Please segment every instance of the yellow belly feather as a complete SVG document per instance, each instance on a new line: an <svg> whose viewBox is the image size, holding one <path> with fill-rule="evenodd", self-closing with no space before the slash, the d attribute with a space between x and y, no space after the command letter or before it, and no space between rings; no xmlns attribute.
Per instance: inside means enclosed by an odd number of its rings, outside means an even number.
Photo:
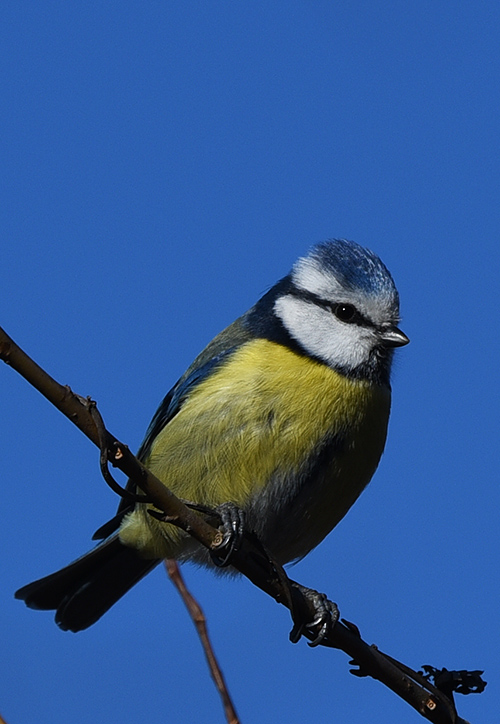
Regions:
<svg viewBox="0 0 500 724"><path fill-rule="evenodd" d="M178 413L157 436L145 464L179 497L213 507L228 500L243 508L277 476L299 471L304 462L327 436L340 435L345 441L345 451L333 460L324 484L302 518L310 530L296 530L297 537L304 536L304 545L291 545L278 557L289 560L304 554L324 537L345 513L371 478L384 448L390 404L390 391L361 380L351 380L327 367L282 346L263 339L257 339L244 345L218 370L194 388ZM184 545L185 535L171 525L157 523L141 507L124 520L120 533L121 540L152 557L177 557Z"/></svg>

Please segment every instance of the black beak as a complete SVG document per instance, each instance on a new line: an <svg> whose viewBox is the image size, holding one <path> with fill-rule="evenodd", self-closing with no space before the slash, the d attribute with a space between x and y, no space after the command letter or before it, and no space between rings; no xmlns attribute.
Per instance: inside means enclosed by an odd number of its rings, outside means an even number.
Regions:
<svg viewBox="0 0 500 724"><path fill-rule="evenodd" d="M404 346L410 342L409 338L398 328L396 326L387 328L382 331L381 338L383 345L388 348L394 348Z"/></svg>

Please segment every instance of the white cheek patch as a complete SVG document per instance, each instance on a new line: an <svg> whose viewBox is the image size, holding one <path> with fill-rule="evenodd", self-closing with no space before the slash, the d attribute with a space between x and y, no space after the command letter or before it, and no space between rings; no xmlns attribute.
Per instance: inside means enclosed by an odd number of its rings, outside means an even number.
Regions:
<svg viewBox="0 0 500 724"><path fill-rule="evenodd" d="M334 314L312 303L291 295L286 295L277 299L275 303L275 313L281 320L288 332L305 349L307 353L317 357L333 368L340 367L352 370L367 361L371 350L375 342L373 331L368 328L353 324L344 323L337 319Z"/></svg>

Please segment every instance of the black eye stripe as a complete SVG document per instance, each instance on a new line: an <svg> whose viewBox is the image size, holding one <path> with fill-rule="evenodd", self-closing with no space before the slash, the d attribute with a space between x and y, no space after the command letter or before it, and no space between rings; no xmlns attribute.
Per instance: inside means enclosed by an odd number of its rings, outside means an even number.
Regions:
<svg viewBox="0 0 500 724"><path fill-rule="evenodd" d="M333 303L323 299L312 292L298 288L293 291L293 295L299 298L313 303L322 308L327 310L332 313L341 321L347 324L356 324L359 326L374 327L373 322L360 313L352 303L345 302Z"/></svg>

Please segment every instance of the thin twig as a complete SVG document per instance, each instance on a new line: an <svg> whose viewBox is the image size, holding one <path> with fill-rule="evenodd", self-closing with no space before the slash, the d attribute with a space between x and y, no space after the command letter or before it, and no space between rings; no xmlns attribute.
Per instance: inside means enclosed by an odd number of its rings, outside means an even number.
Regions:
<svg viewBox="0 0 500 724"><path fill-rule="evenodd" d="M216 658L208 633L205 615L198 602L187 588L179 566L175 560L171 559L165 559L165 566L170 579L177 589L182 599L195 626L203 648L206 657L210 672L221 698L225 714L228 724L241 724L231 698L221 669Z"/></svg>
<svg viewBox="0 0 500 724"><path fill-rule="evenodd" d="M362 640L356 627L338 622L322 638L321 645L340 649L347 653L359 668L358 674L378 679L406 701L426 719L437 724L460 724L464 721L458 717L452 700L416 672L382 653ZM139 487L153 501L156 508L165 513L165 520L181 527L207 548L217 550L221 543L222 534L203 520L201 516L188 508L157 478L140 463L125 446L105 430L108 460L128 475L135 487ZM230 563L256 585L290 610L294 619L299 615L303 621L313 621L317 613L312 601L303 595L303 587L289 579L283 569L270 558L253 536L245 536L239 549ZM10 365L72 421L100 448L102 441L91 413L89 400L74 394L69 387L60 385L20 349L0 327L0 358ZM303 635L314 640L316 633L305 628Z"/></svg>
<svg viewBox="0 0 500 724"><path fill-rule="evenodd" d="M174 523L182 527L206 547L213 548L220 544L222 537L220 532L205 522L203 518L188 508L130 452L127 446L120 442L106 430L109 459L113 466L118 468L133 480L135 484L154 499L156 507L168 513ZM91 413L94 403L88 398L84 398L74 393L69 386L63 386L55 380L22 350L0 326L0 358L20 374L71 421L96 445L100 448L100 434Z"/></svg>

